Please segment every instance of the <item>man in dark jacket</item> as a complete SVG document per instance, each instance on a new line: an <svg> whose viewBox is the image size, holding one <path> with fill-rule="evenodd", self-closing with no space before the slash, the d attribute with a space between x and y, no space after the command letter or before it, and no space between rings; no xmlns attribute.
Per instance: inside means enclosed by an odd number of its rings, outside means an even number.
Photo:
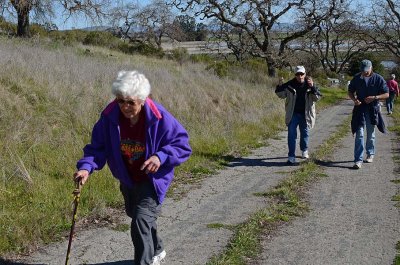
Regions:
<svg viewBox="0 0 400 265"><path fill-rule="evenodd" d="M364 147L364 126L366 127L367 137L365 146L367 157L365 162L372 163L375 155L375 125L381 124L379 128L384 127L383 121L381 117L378 101L385 99L389 96L388 89L386 82L382 76L372 71L372 63L368 60L362 60L360 67L361 72L355 75L348 86L348 94L351 100L353 100L354 104L352 120L352 128L356 135L355 139L354 156L354 164L353 168L360 169L363 163Z"/></svg>

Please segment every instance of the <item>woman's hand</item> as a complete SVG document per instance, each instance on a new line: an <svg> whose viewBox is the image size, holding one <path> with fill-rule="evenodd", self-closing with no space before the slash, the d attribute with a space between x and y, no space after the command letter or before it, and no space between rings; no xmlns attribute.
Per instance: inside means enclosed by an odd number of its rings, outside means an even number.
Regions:
<svg viewBox="0 0 400 265"><path fill-rule="evenodd" d="M154 173L157 172L161 164L160 159L155 155L154 155L149 158L149 159L144 162L140 169L141 170L145 170L146 174L150 173Z"/></svg>
<svg viewBox="0 0 400 265"><path fill-rule="evenodd" d="M80 182L81 185L84 185L87 180L89 176L89 172L86 170L80 170L76 172L75 172L73 176L74 177L74 181L76 182Z"/></svg>

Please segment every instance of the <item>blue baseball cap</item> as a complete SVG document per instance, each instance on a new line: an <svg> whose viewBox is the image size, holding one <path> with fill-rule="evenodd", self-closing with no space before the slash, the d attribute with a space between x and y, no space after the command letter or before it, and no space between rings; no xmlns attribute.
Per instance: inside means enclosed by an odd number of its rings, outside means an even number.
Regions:
<svg viewBox="0 0 400 265"><path fill-rule="evenodd" d="M370 71L372 67L372 62L369 60L365 59L361 61L360 67L360 71L365 72Z"/></svg>

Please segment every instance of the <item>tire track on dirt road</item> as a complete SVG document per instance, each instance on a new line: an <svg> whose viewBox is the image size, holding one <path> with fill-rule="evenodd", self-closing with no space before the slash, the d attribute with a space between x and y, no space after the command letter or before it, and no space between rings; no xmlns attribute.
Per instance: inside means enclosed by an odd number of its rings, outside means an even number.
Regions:
<svg viewBox="0 0 400 265"><path fill-rule="evenodd" d="M167 255L165 265L205 264L212 256L220 253L226 247L233 232L228 229L218 229L208 228L207 225L216 223L228 225L234 225L244 222L248 216L260 209L268 207L266 198L252 195L257 192L265 192L273 187L287 176L281 173L294 170L299 166L287 166L287 132L283 131L274 139L269 140L267 146L254 150L250 155L234 161L227 167L216 174L205 179L199 188L191 189L185 197L178 201L167 198L163 206L162 214L158 221L161 236L165 244ZM101 264L124 265L132 264L133 256L129 232L120 232L105 228L98 228L78 232L72 246L70 264ZM351 105L349 101L345 101L337 105L320 112L317 117L316 126L310 133L310 154L327 139L348 116L351 111ZM56 243L41 249L19 264L64 264L67 242L63 242ZM125 223L129 223L129 219L125 219ZM296 154L300 153L299 147Z"/></svg>

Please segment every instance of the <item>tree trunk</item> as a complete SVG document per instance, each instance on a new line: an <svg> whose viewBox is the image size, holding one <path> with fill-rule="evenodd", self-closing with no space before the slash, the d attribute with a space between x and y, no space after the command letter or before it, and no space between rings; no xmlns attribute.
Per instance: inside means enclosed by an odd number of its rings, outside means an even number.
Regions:
<svg viewBox="0 0 400 265"><path fill-rule="evenodd" d="M266 60L268 71L268 76L271 77L276 77L276 64L273 58L272 58L268 56L267 56Z"/></svg>
<svg viewBox="0 0 400 265"><path fill-rule="evenodd" d="M18 16L18 21L17 32L17 36L22 37L30 37L29 26L29 9L27 8L20 8L17 10Z"/></svg>

